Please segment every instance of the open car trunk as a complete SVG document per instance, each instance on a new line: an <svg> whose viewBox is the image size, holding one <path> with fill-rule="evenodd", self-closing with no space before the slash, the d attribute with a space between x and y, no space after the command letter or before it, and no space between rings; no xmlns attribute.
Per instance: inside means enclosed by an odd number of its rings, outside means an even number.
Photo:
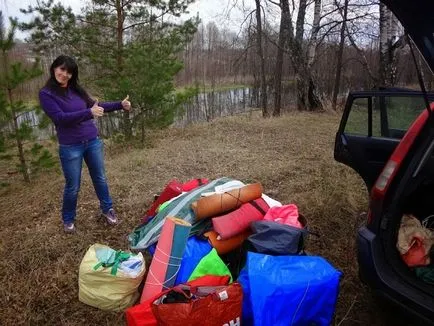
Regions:
<svg viewBox="0 0 434 326"><path fill-rule="evenodd" d="M404 176L396 182L400 184L396 189L395 195L391 202L388 210L390 214L388 230L384 232L383 237L385 244L386 256L393 268L407 284L407 293L412 292L422 301L432 302L434 295L434 156L432 152L425 152L430 154L423 168L416 173L418 165L414 163L420 160L423 155L414 157ZM428 253L425 259L421 259L422 255L420 248L421 243ZM432 145L427 148L432 150ZM407 251L411 245L411 250ZM406 250L408 254L403 254Z"/></svg>
<svg viewBox="0 0 434 326"><path fill-rule="evenodd" d="M426 154L420 152L419 160L427 160L421 170L417 171L418 157L412 160L413 164L409 163L407 172L398 182L403 184L396 186L396 190L389 208L390 217L384 221L393 224L382 228L390 230L385 232L386 250L386 256L401 275L414 287L432 297L434 293L434 250L433 239L424 243L427 246L431 246L430 253L430 258L423 263L432 269L433 280L422 277L414 263L401 253L397 254L399 248L398 235L402 243L404 233L400 231L400 226L403 230L402 221L410 221L412 217L415 224L420 223L421 228L417 232L417 236L413 238L413 243L424 237L434 237L434 231L429 231L430 228L434 228L434 164L433 149L434 141L428 139L433 139L432 132L427 132L425 135L430 143L421 146ZM396 16L419 50L432 72L434 72L434 0L381 0ZM427 123L433 123L433 119Z"/></svg>
<svg viewBox="0 0 434 326"><path fill-rule="evenodd" d="M397 249L403 252L407 249L408 242L414 243L406 255L399 254L402 261L410 270L411 274L424 283L416 282L417 285L430 294L434 296L434 180L428 178L414 190L403 202L404 203L402 212L401 223L399 226L397 244ZM421 247L426 249L427 256L423 259Z"/></svg>
<svg viewBox="0 0 434 326"><path fill-rule="evenodd" d="M434 1L430 0L381 0L396 16L410 36L425 59L432 72L434 72L434 21L433 17L434 9Z"/></svg>

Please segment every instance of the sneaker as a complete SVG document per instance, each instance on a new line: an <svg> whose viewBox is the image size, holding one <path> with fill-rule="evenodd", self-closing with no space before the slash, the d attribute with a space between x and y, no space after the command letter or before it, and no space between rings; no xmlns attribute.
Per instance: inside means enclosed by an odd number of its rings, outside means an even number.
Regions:
<svg viewBox="0 0 434 326"><path fill-rule="evenodd" d="M116 216L115 212L113 208L112 208L106 213L102 213L102 215L106 220L109 225L116 225L118 222L118 220Z"/></svg>
<svg viewBox="0 0 434 326"><path fill-rule="evenodd" d="M74 233L76 231L74 223L64 223L64 232L67 233Z"/></svg>

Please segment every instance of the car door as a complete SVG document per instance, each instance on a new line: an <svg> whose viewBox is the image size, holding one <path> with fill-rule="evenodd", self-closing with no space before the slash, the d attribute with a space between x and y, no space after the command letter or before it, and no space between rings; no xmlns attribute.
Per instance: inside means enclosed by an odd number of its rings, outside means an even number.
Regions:
<svg viewBox="0 0 434 326"><path fill-rule="evenodd" d="M349 94L335 141L334 157L338 161L354 169L362 177L369 192L390 156L412 123L425 107L422 93L409 90L393 89L378 91L354 92Z"/></svg>

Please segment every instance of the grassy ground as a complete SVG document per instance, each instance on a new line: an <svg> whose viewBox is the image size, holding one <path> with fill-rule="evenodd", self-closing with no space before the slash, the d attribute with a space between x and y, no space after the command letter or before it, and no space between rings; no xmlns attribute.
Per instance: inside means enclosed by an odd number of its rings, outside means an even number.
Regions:
<svg viewBox="0 0 434 326"><path fill-rule="evenodd" d="M45 175L29 186L14 182L0 197L0 325L120 325L124 323L123 314L100 311L78 302L78 266L88 246L97 242L107 244L116 249L127 249L126 235L139 223L140 217L151 202L152 195L161 190L170 179L176 178L182 181L198 177L214 178L228 176L247 182L260 181L268 194L284 203L296 203L307 218L311 229L321 234L320 240L310 238L307 249L310 253L324 256L343 273L335 320L336 325L408 325L396 312L382 309L358 280L354 245L356 230L364 221L359 215L367 208L367 192L360 178L347 167L335 162L333 158L334 135L340 116L331 114L292 113L283 117L264 120L256 115L225 118L211 123L200 124L183 129L160 131L151 136L145 149L111 146L106 147L106 167L112 194L122 223L113 229L98 220L98 203L86 170L84 170L78 209L77 235L66 235L61 231L60 205L64 179L60 173Z"/></svg>

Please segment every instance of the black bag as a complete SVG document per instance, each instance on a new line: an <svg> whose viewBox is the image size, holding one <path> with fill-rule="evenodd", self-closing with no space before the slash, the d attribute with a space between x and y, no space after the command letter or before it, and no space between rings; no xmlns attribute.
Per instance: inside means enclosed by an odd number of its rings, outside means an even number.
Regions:
<svg viewBox="0 0 434 326"><path fill-rule="evenodd" d="M273 255L293 255L302 254L304 250L305 242L307 236L309 232L306 228L298 228L283 224L277 223L273 221L256 221L251 224L253 234L246 239L249 247L249 251L253 251L259 253Z"/></svg>

